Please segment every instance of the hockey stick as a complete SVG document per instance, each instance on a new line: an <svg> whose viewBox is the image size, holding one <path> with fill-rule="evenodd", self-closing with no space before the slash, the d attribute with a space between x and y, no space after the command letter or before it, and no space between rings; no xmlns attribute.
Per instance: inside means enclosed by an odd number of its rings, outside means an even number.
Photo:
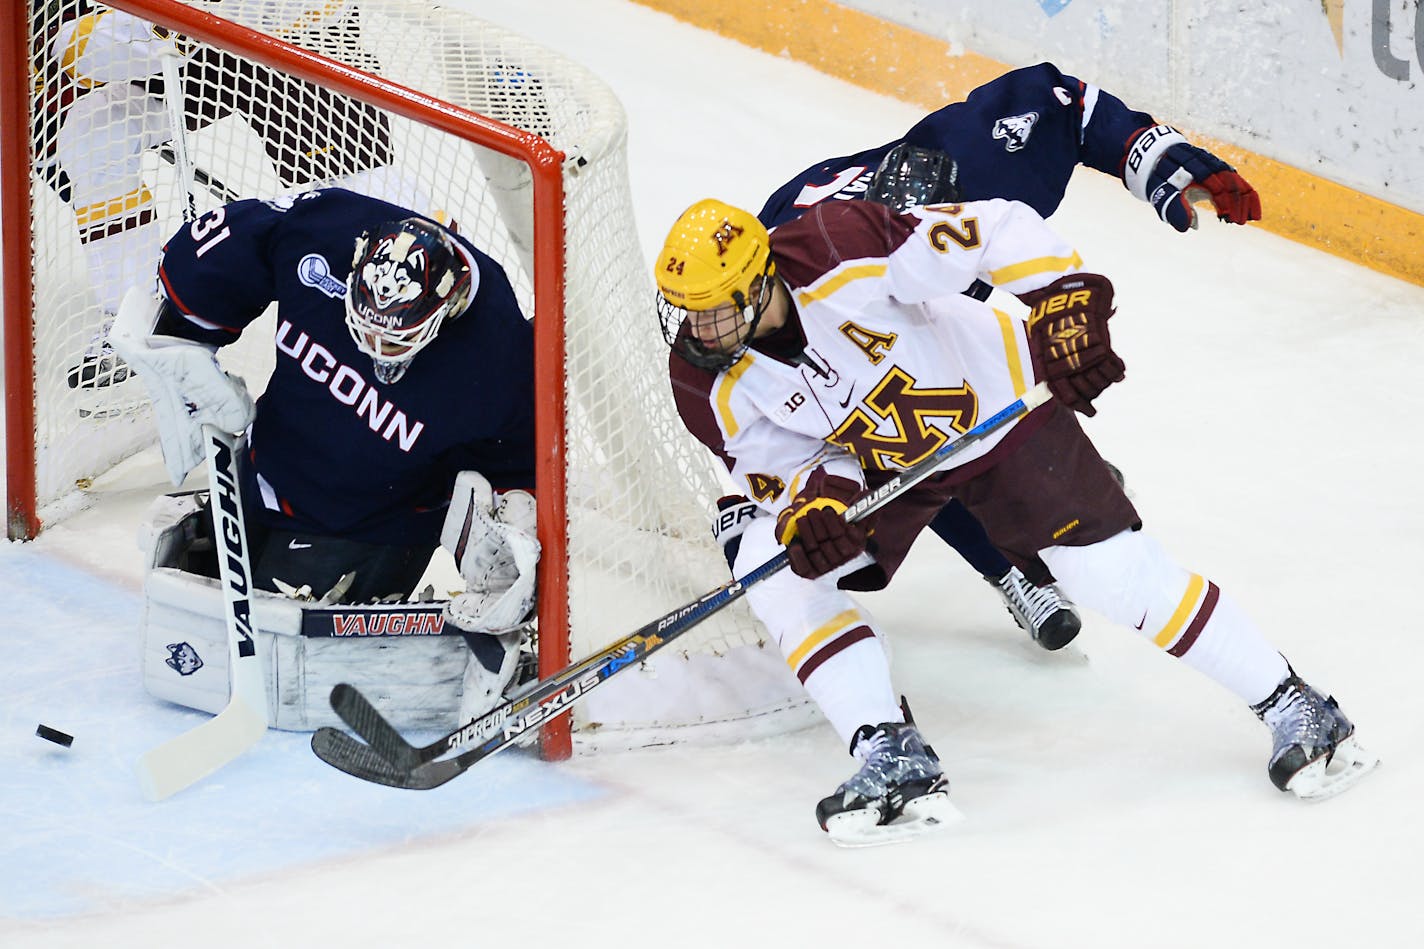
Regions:
<svg viewBox="0 0 1424 949"><path fill-rule="evenodd" d="M188 223L196 218L196 207L193 192L193 172L186 146L186 130L183 112L183 87L180 73L181 57L175 53L166 53L161 57L164 82L164 100L171 128L172 138L170 144L172 159L184 196L183 219Z"/></svg>
<svg viewBox="0 0 1424 949"><path fill-rule="evenodd" d="M215 535L229 644L229 666L231 689L229 702L215 717L145 753L137 764L138 777L147 796L154 801L163 799L209 775L251 748L267 731L267 702L264 673L258 657L250 616L249 586L251 574L246 546L247 536L238 486L236 439L211 425L203 425Z"/></svg>
<svg viewBox="0 0 1424 949"><path fill-rule="evenodd" d="M370 744L363 743L337 728L323 727L313 735L312 750L328 764L364 780L409 789L430 789L449 781L479 761L519 740L525 733L569 709L573 703L620 670L641 661L745 594L748 589L783 569L789 562L784 550L744 576L658 618L593 655L570 666L483 715L474 718L440 740L420 748L412 747L355 687L344 683L333 689L332 706L339 716ZM864 519L936 472L953 455L1046 402L1051 395L1041 382L1019 399L850 505L844 516L848 522ZM473 744L473 748L447 760L435 759Z"/></svg>
<svg viewBox="0 0 1424 949"><path fill-rule="evenodd" d="M198 166L190 166L190 172L193 181L202 186L221 202L228 203L239 200L242 196L220 179ZM171 142L162 144L157 150L158 157L174 166L176 171L178 164L177 152ZM179 176L183 173L178 171Z"/></svg>

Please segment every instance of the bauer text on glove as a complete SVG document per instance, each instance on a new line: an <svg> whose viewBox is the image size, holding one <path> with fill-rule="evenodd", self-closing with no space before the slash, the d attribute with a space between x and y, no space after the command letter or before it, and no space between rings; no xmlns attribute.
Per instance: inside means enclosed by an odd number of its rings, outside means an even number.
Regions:
<svg viewBox="0 0 1424 949"><path fill-rule="evenodd" d="M1161 219L1181 233L1198 226L1194 202L1210 199L1220 220L1240 224L1262 219L1260 195L1235 169L1211 153L1190 143L1177 131L1166 125L1158 125L1142 130L1130 145L1123 170L1124 183L1133 194L1152 205Z"/></svg>
<svg viewBox="0 0 1424 949"><path fill-rule="evenodd" d="M1125 373L1124 363L1112 349L1107 322L1112 313L1113 287L1107 278L1098 274L1079 273L1061 277L1045 288L1024 295L1020 298L1032 308L1028 324L1029 341L1037 362L1042 366L1043 376L1054 396L1070 408L1089 416L1096 414L1091 402L1111 384L1123 380Z"/></svg>

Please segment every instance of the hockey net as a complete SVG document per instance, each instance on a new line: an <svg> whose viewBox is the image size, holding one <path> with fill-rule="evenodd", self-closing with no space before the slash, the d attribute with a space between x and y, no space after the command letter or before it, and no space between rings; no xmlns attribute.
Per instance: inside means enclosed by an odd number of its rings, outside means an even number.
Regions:
<svg viewBox="0 0 1424 949"><path fill-rule="evenodd" d="M98 475L154 443L155 429L139 383L105 361L102 333L126 287L151 280L161 242L191 215L237 198L276 199L332 184L375 195L450 223L504 265L535 331L537 345L540 536L544 546L539 615L541 674L559 669L722 582L727 568L709 533L712 502L722 490L709 458L679 424L665 381L666 349L650 311L652 290L635 231L625 157L626 123L620 103L600 79L566 58L467 13L413 0L219 0L117 0L105 7L82 0L20 2L5 35L7 168L29 150L28 174L5 174L7 509L11 537L28 537L84 504ZM576 744L626 746L763 734L805 723L813 714L774 645L739 603L645 664L610 681L575 708L573 732ZM269 314L220 358L259 392L274 361ZM565 757L570 736L557 726L545 734L546 755ZM184 132L174 149L175 107L182 108Z"/></svg>

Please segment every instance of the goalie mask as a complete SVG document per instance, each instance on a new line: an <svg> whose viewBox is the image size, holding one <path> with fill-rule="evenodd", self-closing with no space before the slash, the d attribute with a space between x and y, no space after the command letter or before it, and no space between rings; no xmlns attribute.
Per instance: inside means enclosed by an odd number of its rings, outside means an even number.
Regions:
<svg viewBox="0 0 1424 949"><path fill-rule="evenodd" d="M755 333L758 324L773 295L775 266L770 254L768 231L753 214L718 201L706 198L685 211L671 229L656 264L657 304L663 335L672 349L696 367L719 372L735 364Z"/></svg>
<svg viewBox="0 0 1424 949"><path fill-rule="evenodd" d="M887 206L898 213L922 206L960 202L959 166L951 156L942 151L901 143L888 152L875 172L864 196L866 200Z"/></svg>
<svg viewBox="0 0 1424 949"><path fill-rule="evenodd" d="M357 239L351 274L347 281L346 324L358 348L373 359L376 377L384 384L394 383L401 377L415 355L434 340L444 320L457 318L467 309L479 279L453 238L436 224L415 217L384 223L365 232Z"/></svg>

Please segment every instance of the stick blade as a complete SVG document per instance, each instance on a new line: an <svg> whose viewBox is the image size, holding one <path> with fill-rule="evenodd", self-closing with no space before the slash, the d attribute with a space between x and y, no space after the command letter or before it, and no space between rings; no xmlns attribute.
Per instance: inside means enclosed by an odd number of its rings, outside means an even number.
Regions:
<svg viewBox="0 0 1424 949"><path fill-rule="evenodd" d="M328 726L319 729L312 735L311 748L315 755L329 765L349 775L370 782L398 788L410 789L410 770L391 763L370 746L342 731Z"/></svg>
<svg viewBox="0 0 1424 949"><path fill-rule="evenodd" d="M358 689L348 683L338 683L332 690L330 704L338 716L369 745L375 755L387 762L389 767L402 771L410 771L421 763L420 753L399 733ZM332 739L334 748L340 744Z"/></svg>
<svg viewBox="0 0 1424 949"><path fill-rule="evenodd" d="M163 800L220 769L256 744L267 731L266 711L256 706L237 695L217 716L148 751L137 761L136 772L144 794L151 801Z"/></svg>

